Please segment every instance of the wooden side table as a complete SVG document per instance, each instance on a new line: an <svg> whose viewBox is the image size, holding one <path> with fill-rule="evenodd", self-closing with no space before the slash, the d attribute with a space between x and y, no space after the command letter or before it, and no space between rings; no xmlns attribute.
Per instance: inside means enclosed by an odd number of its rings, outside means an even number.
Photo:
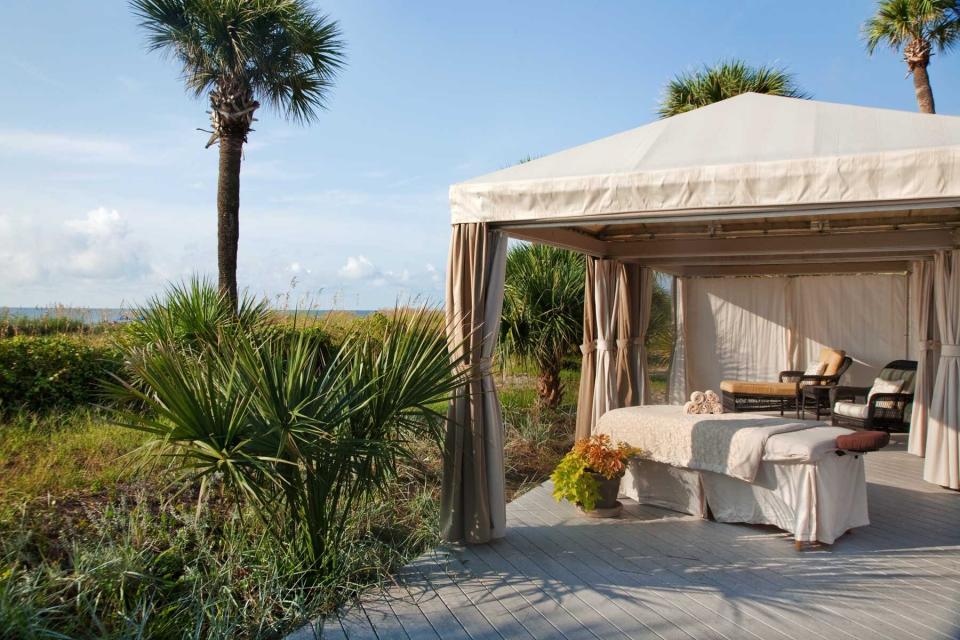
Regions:
<svg viewBox="0 0 960 640"><path fill-rule="evenodd" d="M798 396L798 413L801 413L801 418L805 420L808 400L812 400L815 410L816 421L821 419L821 409L827 409L826 415L830 416L830 392L834 385L817 385L812 384L801 386Z"/></svg>

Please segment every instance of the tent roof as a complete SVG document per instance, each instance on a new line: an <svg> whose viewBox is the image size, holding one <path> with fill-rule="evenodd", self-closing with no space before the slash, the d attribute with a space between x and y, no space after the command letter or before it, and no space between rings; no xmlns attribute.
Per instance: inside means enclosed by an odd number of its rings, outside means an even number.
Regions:
<svg viewBox="0 0 960 640"><path fill-rule="evenodd" d="M756 94L746 94L451 186L450 195L453 222L488 222L522 226L526 223L606 221L617 218L636 220L681 214L719 218L751 211L827 210L956 205L960 200L960 118L829 103Z"/></svg>

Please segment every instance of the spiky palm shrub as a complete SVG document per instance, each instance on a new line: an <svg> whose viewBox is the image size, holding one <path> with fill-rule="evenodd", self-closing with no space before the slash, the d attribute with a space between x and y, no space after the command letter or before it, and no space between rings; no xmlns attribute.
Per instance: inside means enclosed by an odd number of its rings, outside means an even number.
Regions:
<svg viewBox="0 0 960 640"><path fill-rule="evenodd" d="M501 326L501 342L504 353L532 361L538 369L537 394L539 406L555 409L561 402L564 390L560 375L564 357L574 352L582 337L585 264L581 254L549 246L522 244L511 248L507 256L504 305Z"/></svg>
<svg viewBox="0 0 960 640"><path fill-rule="evenodd" d="M934 53L947 51L960 41L960 3L956 0L881 0L877 5L876 13L863 25L863 33L869 54L873 54L877 47L886 46L896 51L902 51L908 74L912 75L919 111L927 113L935 113L935 104L927 68Z"/></svg>
<svg viewBox="0 0 960 640"><path fill-rule="evenodd" d="M802 98L808 97L796 84L793 75L782 68L767 66L752 66L741 60L720 61L713 66L705 66L699 70L679 74L669 81L665 88L658 112L661 119L706 106L748 92Z"/></svg>
<svg viewBox="0 0 960 640"><path fill-rule="evenodd" d="M131 312L132 319L126 326L121 338L131 344L140 346L169 344L176 345L179 349L194 350L216 343L225 328L233 327L245 330L253 330L266 327L271 317L268 301L243 294L238 301L236 308L227 295L208 279L195 276L187 281L169 284L161 295L154 296Z"/></svg>
<svg viewBox="0 0 960 640"><path fill-rule="evenodd" d="M338 571L338 550L354 510L387 489L401 461L412 456L410 447L415 440L429 437L439 441L443 418L434 407L449 396L461 381L430 309L423 309L390 319L379 336L351 335L328 363L316 342L302 336L252 332L236 326L222 327L216 341L193 353L168 344L160 345L150 359L135 359L133 366L144 387L121 383L114 392L135 399L149 410L124 413L118 422L152 435L147 451L174 462L180 480L199 481L202 496L212 481L220 482L237 503L256 514L280 543L294 545L308 569L329 577Z"/></svg>
<svg viewBox="0 0 960 640"><path fill-rule="evenodd" d="M320 14L305 0L130 0L130 5L147 33L149 48L169 54L181 64L187 89L198 97L208 95L210 105L211 136L206 146L219 143L219 173L217 197L219 286L232 302L238 297L236 274L239 227L239 197L242 150L252 129L255 113L264 102L289 119L303 123L311 122L324 106L335 76L344 61L344 48L337 23Z"/></svg>

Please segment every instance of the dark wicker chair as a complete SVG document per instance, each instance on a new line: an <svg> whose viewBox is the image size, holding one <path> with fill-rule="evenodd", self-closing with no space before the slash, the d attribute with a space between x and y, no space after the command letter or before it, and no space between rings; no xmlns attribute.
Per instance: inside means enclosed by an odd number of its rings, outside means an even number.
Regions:
<svg viewBox="0 0 960 640"><path fill-rule="evenodd" d="M780 382L795 382L797 386L797 412L799 417L800 413L808 408L807 399L802 393L802 388L804 384L835 387L853 362L851 357L845 356L835 373L828 375L806 375L804 371L782 371L779 375ZM829 397L833 394L823 394L811 399L818 403L817 412L819 418L819 409L829 409L833 404Z"/></svg>
<svg viewBox="0 0 960 640"><path fill-rule="evenodd" d="M909 415L906 408L912 404L917 361L897 360L888 364L882 369L877 377L886 380L904 380L904 385L899 393L878 393L867 399L871 387L838 386L831 391L831 421L832 425L867 430L880 430L888 432L905 432L909 430ZM838 402L851 402L862 405L862 415L854 416L837 413L836 406Z"/></svg>

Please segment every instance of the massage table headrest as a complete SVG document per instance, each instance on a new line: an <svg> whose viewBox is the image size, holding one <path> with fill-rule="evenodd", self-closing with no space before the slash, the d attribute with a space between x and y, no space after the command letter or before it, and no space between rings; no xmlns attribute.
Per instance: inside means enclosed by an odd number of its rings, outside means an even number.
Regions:
<svg viewBox="0 0 960 640"><path fill-rule="evenodd" d="M841 435L836 438L836 445L838 449L857 452L865 452L876 451L884 447L889 444L890 438L890 434L882 431L861 431L845 435Z"/></svg>

